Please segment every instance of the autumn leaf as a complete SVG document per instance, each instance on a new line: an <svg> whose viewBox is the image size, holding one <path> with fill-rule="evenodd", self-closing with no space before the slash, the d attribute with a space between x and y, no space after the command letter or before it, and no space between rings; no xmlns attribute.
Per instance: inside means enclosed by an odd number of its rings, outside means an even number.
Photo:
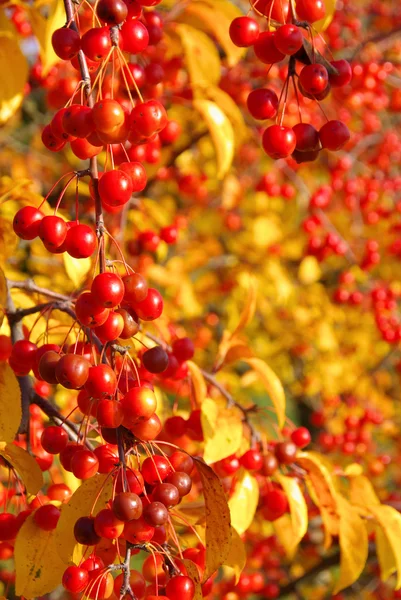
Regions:
<svg viewBox="0 0 401 600"><path fill-rule="evenodd" d="M259 499L259 487L256 478L247 471L243 469L238 472L236 484L232 495L229 500L229 505L232 525L237 532L241 535L250 527L255 515Z"/></svg>
<svg viewBox="0 0 401 600"><path fill-rule="evenodd" d="M359 476L349 477L349 496L351 503L357 505L365 507L379 505L380 501L375 492L372 484L364 475L357 475Z"/></svg>
<svg viewBox="0 0 401 600"><path fill-rule="evenodd" d="M58 554L65 563L73 562L77 565L82 557L86 548L76 542L74 534L74 525L79 518L84 516L95 515L104 508L111 497L112 491L112 476L98 474L91 478L84 481L64 506L56 528L55 543Z"/></svg>
<svg viewBox="0 0 401 600"><path fill-rule="evenodd" d="M0 326L2 325L4 318L5 311L7 303L7 281L4 273L2 269L0 267ZM0 434L0 440L1 438L1 432Z"/></svg>
<svg viewBox="0 0 401 600"><path fill-rule="evenodd" d="M201 408L201 421L204 438L204 453L203 458L207 464L211 464L236 453L241 444L243 433L243 429L242 416L238 409L219 405L219 404L210 398L206 398L203 402Z"/></svg>
<svg viewBox="0 0 401 600"><path fill-rule="evenodd" d="M391 544L390 543L388 538L380 525L376 525L374 529L375 535L375 542L376 552L380 568L380 579L384 582L397 571L397 559Z"/></svg>
<svg viewBox="0 0 401 600"><path fill-rule="evenodd" d="M253 355L252 351L244 341L237 338L232 338L230 331L225 331L219 346L214 367L215 371L219 370L223 364L229 364L238 360L252 357Z"/></svg>
<svg viewBox="0 0 401 600"><path fill-rule="evenodd" d="M30 599L42 596L53 591L59 585L66 566L60 558L55 545L55 530L47 531L39 527L34 520L34 514L30 514L23 524L16 538L14 554L16 570L16 595Z"/></svg>
<svg viewBox="0 0 401 600"><path fill-rule="evenodd" d="M233 338L244 329L252 320L254 316L256 308L257 292L257 281L254 277L250 277L249 280L248 295L238 323L231 335Z"/></svg>
<svg viewBox="0 0 401 600"><path fill-rule="evenodd" d="M216 177L221 180L229 170L231 166L234 156L234 128L226 115L217 104L211 101L203 99L196 99L193 103L194 108L199 112L204 119L209 130L215 149L216 154L217 170Z"/></svg>
<svg viewBox="0 0 401 600"><path fill-rule="evenodd" d="M225 91L218 87L211 85L209 85L202 90L202 95L206 98L216 103L229 119L234 129L235 142L235 146L238 147L250 136L242 113L235 101Z"/></svg>
<svg viewBox="0 0 401 600"><path fill-rule="evenodd" d="M309 285L319 280L322 274L321 268L315 256L306 256L302 261L299 267L298 272L298 277L300 282L305 285Z"/></svg>
<svg viewBox="0 0 401 600"><path fill-rule="evenodd" d="M21 405L21 392L19 384L14 372L6 362L2 361L0 363L0 442L12 442L17 434L21 419L22 414Z"/></svg>
<svg viewBox="0 0 401 600"><path fill-rule="evenodd" d="M275 408L277 416L279 427L282 428L285 422L285 413L286 403L284 390L279 379L272 369L262 360L258 358L248 358L244 360L259 376Z"/></svg>
<svg viewBox="0 0 401 600"><path fill-rule="evenodd" d="M195 458L195 464L201 479L205 503L206 521L206 564L204 576L204 581L208 579L226 560L230 551L231 541L231 527L230 512L225 493L219 478L213 470L202 461Z"/></svg>
<svg viewBox="0 0 401 600"><path fill-rule="evenodd" d="M80 288L84 283L91 271L92 267L92 259L90 258L78 259L71 256L65 251L63 254L63 260L66 272L69 278L73 283L76 288Z"/></svg>
<svg viewBox="0 0 401 600"><path fill-rule="evenodd" d="M188 576L193 580L195 587L195 593L192 600L203 600L202 590L199 573L198 569L195 563L188 559L184 559L183 562L187 571Z"/></svg>
<svg viewBox="0 0 401 600"><path fill-rule="evenodd" d="M44 483L43 479L43 475L35 459L24 449L14 444L10 443L0 449L0 455L9 462L16 471L26 487L28 494L36 495L42 487Z"/></svg>
<svg viewBox="0 0 401 600"><path fill-rule="evenodd" d="M203 402L206 397L207 391L207 387L203 376L199 368L195 363L191 361L187 361L188 368L191 375L191 379L195 401L198 406L201 406Z"/></svg>
<svg viewBox="0 0 401 600"><path fill-rule="evenodd" d="M179 36L183 49L185 59L191 82L193 86L206 86L210 84L217 85L220 79L220 74L221 68L219 55L215 45L207 34L189 25L179 23L174 28L174 32Z"/></svg>
<svg viewBox="0 0 401 600"><path fill-rule="evenodd" d="M336 8L336 0L325 0L325 15L322 19L318 21L313 24L313 30L320 33L326 30L330 24L333 19Z"/></svg>
<svg viewBox="0 0 401 600"><path fill-rule="evenodd" d="M0 88L0 125L4 124L10 118L16 113L22 102L23 98L24 88L28 78L28 64L26 59L19 46L16 36L9 32L0 32L0 69L2 80Z"/></svg>
<svg viewBox="0 0 401 600"><path fill-rule="evenodd" d="M30 7L30 21L33 32L38 42L43 74L46 75L52 66L60 60L54 52L51 41L52 35L55 30L65 26L66 20L64 6L62 0L41 0ZM45 11L42 10L45 6Z"/></svg>
<svg viewBox="0 0 401 600"><path fill-rule="evenodd" d="M299 544L307 532L308 524L308 508L303 494L298 482L295 478L286 476L276 472L275 478L281 485L288 499L289 504L292 530L292 538L288 541L287 552L288 556L292 557L294 554Z"/></svg>
<svg viewBox="0 0 401 600"><path fill-rule="evenodd" d="M391 506L383 505L368 506L370 512L383 532L384 537L379 544L379 548L378 555L380 563L387 574L395 570L397 571L396 584L396 589L401 589L401 555L400 551L401 529L401 516L399 512ZM385 555L384 550L391 549L391 553Z"/></svg>
<svg viewBox="0 0 401 600"><path fill-rule="evenodd" d="M336 501L339 518L340 565L340 575L333 591L334 594L349 586L357 580L364 568L368 555L368 535L366 526L357 509L350 504L345 498L338 494L336 497Z"/></svg>
<svg viewBox="0 0 401 600"><path fill-rule="evenodd" d="M242 572L245 567L247 558L246 553L245 545L240 536L234 527L230 528L232 533L230 549L228 557L224 563L224 565L233 569L235 578L235 584L237 584L239 580L240 576Z"/></svg>

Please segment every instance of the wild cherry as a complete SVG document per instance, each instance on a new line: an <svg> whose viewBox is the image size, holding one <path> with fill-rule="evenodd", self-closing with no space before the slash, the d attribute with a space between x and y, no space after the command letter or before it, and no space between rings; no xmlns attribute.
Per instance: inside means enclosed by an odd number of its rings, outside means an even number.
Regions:
<svg viewBox="0 0 401 600"><path fill-rule="evenodd" d="M242 16L234 19L230 24L229 33L231 40L237 47L250 47L256 42L259 36L259 25L252 17Z"/></svg>

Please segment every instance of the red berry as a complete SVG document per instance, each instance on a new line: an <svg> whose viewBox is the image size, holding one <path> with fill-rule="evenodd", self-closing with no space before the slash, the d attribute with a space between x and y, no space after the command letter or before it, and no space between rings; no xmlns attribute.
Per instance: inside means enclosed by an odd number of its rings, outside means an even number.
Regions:
<svg viewBox="0 0 401 600"><path fill-rule="evenodd" d="M293 431L291 435L291 439L298 448L303 448L307 446L311 441L311 437L310 433L308 429L304 427L300 427Z"/></svg>
<svg viewBox="0 0 401 600"><path fill-rule="evenodd" d="M304 20L310 22L308 23L313 23L325 17L326 12L325 7L324 0L296 0L296 11L298 16L300 20Z"/></svg>
<svg viewBox="0 0 401 600"><path fill-rule="evenodd" d="M40 223L44 215L41 211L31 206L25 206L16 213L13 220L13 228L15 233L23 240L32 240L38 236Z"/></svg>
<svg viewBox="0 0 401 600"><path fill-rule="evenodd" d="M65 589L69 592L75 594L82 592L86 588L89 581L89 575L87 570L83 568L78 566L73 565L66 568L62 578L62 584Z"/></svg>
<svg viewBox="0 0 401 600"><path fill-rule="evenodd" d="M41 438L41 444L45 451L51 454L58 454L67 446L68 442L68 435L62 427L58 426L51 426L44 429Z"/></svg>
<svg viewBox="0 0 401 600"><path fill-rule="evenodd" d="M341 87L346 85L351 82L352 76L352 70L350 64L345 59L339 59L341 60L332 61L331 64L338 72L338 75L330 74L329 78L330 84L334 87Z"/></svg>
<svg viewBox="0 0 401 600"><path fill-rule="evenodd" d="M296 144L296 137L294 132L291 128L278 125L272 125L265 130L262 141L263 147L266 153L273 159L285 158L291 154L295 150Z"/></svg>
<svg viewBox="0 0 401 600"><path fill-rule="evenodd" d="M285 24L275 31L274 42L276 46L279 51L286 55L293 55L302 47L303 43L303 37L302 32L300 28L293 24Z"/></svg>
<svg viewBox="0 0 401 600"><path fill-rule="evenodd" d="M347 127L342 121L336 120L332 120L325 123L319 131L319 136L322 147L333 151L341 149L350 139L350 135L349 131Z"/></svg>
<svg viewBox="0 0 401 600"><path fill-rule="evenodd" d="M120 304L124 295L124 285L122 279L117 274L109 272L101 273L94 278L91 287L91 292L96 299L96 302L100 305L108 308L112 308Z"/></svg>
<svg viewBox="0 0 401 600"><path fill-rule="evenodd" d="M266 88L260 88L249 93L247 100L247 106L250 113L255 119L263 120L273 118L276 116L278 107L278 98L275 92Z"/></svg>
<svg viewBox="0 0 401 600"><path fill-rule="evenodd" d="M299 76L299 81L303 89L308 93L315 96L323 92L326 88L328 84L329 79L327 69L323 65L317 64L312 64L304 66Z"/></svg>
<svg viewBox="0 0 401 600"><path fill-rule="evenodd" d="M256 42L259 36L259 26L255 19L245 16L234 18L230 25L229 34L231 39L234 44L239 47L250 47Z"/></svg>
<svg viewBox="0 0 401 600"><path fill-rule="evenodd" d="M142 53L147 47L149 43L149 36L148 29L139 20L127 20L121 28L121 33L123 41L124 50L132 54Z"/></svg>
<svg viewBox="0 0 401 600"><path fill-rule="evenodd" d="M111 42L109 28L107 27L103 27L101 28L94 28L90 29L82 36L81 45L84 54L92 61L98 62L105 58L111 49Z"/></svg>
<svg viewBox="0 0 401 600"><path fill-rule="evenodd" d="M35 512L33 518L37 525L42 529L46 531L50 531L56 528L60 515L60 510L55 506L51 504L47 504L39 507Z"/></svg>
<svg viewBox="0 0 401 600"><path fill-rule="evenodd" d="M187 576L178 575L171 578L168 582L166 586L166 593L167 597L171 600L177 600L178 598L181 600L193 600L195 593L195 585L191 578Z"/></svg>
<svg viewBox="0 0 401 600"><path fill-rule="evenodd" d="M258 59L262 62L266 64L270 64L274 63L279 62L285 58L285 54L279 51L275 43L275 32L267 32L260 33L259 37L254 46L255 53Z"/></svg>
<svg viewBox="0 0 401 600"><path fill-rule="evenodd" d="M63 27L54 31L51 39L53 48L57 56L63 60L69 60L78 54L81 47L81 40L78 32L68 27Z"/></svg>

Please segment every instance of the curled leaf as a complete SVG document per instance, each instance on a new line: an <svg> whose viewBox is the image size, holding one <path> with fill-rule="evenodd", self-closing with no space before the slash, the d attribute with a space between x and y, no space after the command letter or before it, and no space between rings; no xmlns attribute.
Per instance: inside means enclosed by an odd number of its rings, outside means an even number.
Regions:
<svg viewBox="0 0 401 600"><path fill-rule="evenodd" d="M0 87L0 125L3 124L16 113L23 100L24 88L28 78L28 63L18 44L15 34L8 32L0 32L0 67L2 75L2 83Z"/></svg>
<svg viewBox="0 0 401 600"><path fill-rule="evenodd" d="M17 536L14 551L16 575L16 595L30 599L42 596L51 592L59 585L66 566L58 555L55 546L55 530L45 531L36 524L32 513L23 524Z"/></svg>
<svg viewBox="0 0 401 600"><path fill-rule="evenodd" d="M206 564L204 576L204 580L208 579L221 565L225 563L229 553L231 544L231 529L230 512L225 493L219 478L214 471L201 460L195 458L195 465L199 473L202 483L205 502L206 524Z"/></svg>
<svg viewBox="0 0 401 600"><path fill-rule="evenodd" d="M292 538L289 542L287 553L289 556L293 556L300 542L306 533L308 526L308 510L304 496L298 482L295 478L285 476L279 473L277 473L275 477L282 487L288 499L290 510L292 533Z"/></svg>
<svg viewBox="0 0 401 600"><path fill-rule="evenodd" d="M256 308L257 292L257 282L254 277L250 277L249 281L249 285L247 299L245 305L243 309L238 323L232 334L232 338L233 337L240 332L250 323L254 316Z"/></svg>
<svg viewBox="0 0 401 600"><path fill-rule="evenodd" d="M195 401L198 406L201 406L203 402L206 397L207 391L207 387L202 373L199 368L195 363L191 361L187 361L188 368L191 375L191 379Z"/></svg>
<svg viewBox="0 0 401 600"><path fill-rule="evenodd" d="M385 505L369 506L369 512L372 514L383 533L385 540L382 537L381 544L379 541L378 553L378 557L381 565L387 574L396 570L397 574L396 579L396 589L401 589L401 555L399 550L400 546L401 532L401 516L395 508ZM391 549L391 553L388 555L388 549ZM383 550L387 551L386 556Z"/></svg>
<svg viewBox="0 0 401 600"><path fill-rule="evenodd" d="M282 428L285 422L285 411L286 403L284 390L280 380L271 368L262 360L258 358L248 358L244 360L259 376L275 408L277 416L279 427Z"/></svg>
<svg viewBox="0 0 401 600"><path fill-rule="evenodd" d="M238 476L234 491L229 500L229 505L232 525L237 532L241 535L250 527L255 515L259 499L259 487L255 477L245 470L241 470Z"/></svg>
<svg viewBox="0 0 401 600"><path fill-rule="evenodd" d="M55 30L64 26L66 21L64 6L62 0L43 0L45 1L35 3L30 9L30 22L32 26L33 32L38 42L43 73L47 74L50 68L60 60L54 52L51 41L52 35ZM46 11L39 10L44 4Z"/></svg>
<svg viewBox="0 0 401 600"><path fill-rule="evenodd" d="M73 562L77 565L82 558L85 547L77 543L74 534L74 525L79 518L84 516L95 515L104 508L111 497L112 491L112 478L108 475L98 475L84 481L64 506L56 528L55 543L58 554L65 563Z"/></svg>
<svg viewBox="0 0 401 600"><path fill-rule="evenodd" d="M0 455L9 462L16 471L26 487L28 494L36 495L43 486L43 475L36 460L24 449L16 445L11 443L0 449Z"/></svg>
<svg viewBox="0 0 401 600"><path fill-rule="evenodd" d="M212 84L217 85L220 79L220 74L221 68L219 55L216 46L207 34L189 25L180 23L175 26L174 33L179 36L183 49L185 59L191 82L193 86L199 86Z"/></svg>
<svg viewBox="0 0 401 600"><path fill-rule="evenodd" d="M21 390L17 379L12 369L6 362L2 361L0 364L0 442L12 442L17 434L21 419L22 414L21 403Z"/></svg>
<svg viewBox="0 0 401 600"><path fill-rule="evenodd" d="M235 408L228 408L225 406L219 406L213 399L207 398L203 401L201 408L201 421L205 444L204 449L204 459L207 464L211 464L227 457L234 453L240 448L243 434L242 414Z"/></svg>
<svg viewBox="0 0 401 600"><path fill-rule="evenodd" d="M352 503L359 506L366 507L372 506L380 504L380 501L375 492L373 486L370 481L366 477L362 475L357 475L359 476L350 477L349 484L349 496Z"/></svg>

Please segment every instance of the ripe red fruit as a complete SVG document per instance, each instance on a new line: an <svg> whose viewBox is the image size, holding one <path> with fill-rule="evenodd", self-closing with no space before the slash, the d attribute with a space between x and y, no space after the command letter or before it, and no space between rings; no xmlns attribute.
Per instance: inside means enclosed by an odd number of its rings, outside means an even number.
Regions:
<svg viewBox="0 0 401 600"><path fill-rule="evenodd" d="M142 475L140 471L133 469L126 469L126 478L127 488L129 492L134 493L138 495L142 494L144 487L144 480ZM123 492L123 471L119 470L116 481L116 492L118 493Z"/></svg>
<svg viewBox="0 0 401 600"><path fill-rule="evenodd" d="M177 141L180 136L182 131L182 128L179 122L174 120L169 120L166 126L161 130L159 134L160 140L163 145L167 145L172 144Z"/></svg>
<svg viewBox="0 0 401 600"><path fill-rule="evenodd" d="M51 130L50 125L46 125L42 132L41 138L42 142L47 149L53 152L57 152L63 149L66 143L65 140L61 140L55 137Z"/></svg>
<svg viewBox="0 0 401 600"><path fill-rule="evenodd" d="M299 81L303 89L308 93L314 96L318 95L323 92L326 88L328 84L329 80L327 69L323 65L317 64L311 64L303 67L302 71L300 73L299 77Z"/></svg>
<svg viewBox="0 0 401 600"><path fill-rule="evenodd" d="M100 326L95 328L95 333L100 340L104 343L117 339L120 335L124 328L124 319L119 313L114 311L110 311L109 315L105 323Z"/></svg>
<svg viewBox="0 0 401 600"><path fill-rule="evenodd" d="M268 520L273 521L277 519L287 512L288 508L288 501L287 497L284 492L278 489L271 489L264 497L264 507L268 510L264 512L264 514Z"/></svg>
<svg viewBox="0 0 401 600"><path fill-rule="evenodd" d="M119 461L117 452L114 446L110 444L101 444L95 448L94 452L99 462L98 472L103 474L108 473L115 469ZM115 432L115 428L111 430Z"/></svg>
<svg viewBox="0 0 401 600"><path fill-rule="evenodd" d="M114 580L112 575L109 571L105 571L101 569L95 569L89 573L89 581L87 589L87 596L92 600L99 600L108 599L113 593L114 584Z"/></svg>
<svg viewBox="0 0 401 600"><path fill-rule="evenodd" d="M58 426L50 426L43 430L41 437L41 444L45 451L51 454L58 454L67 446L68 442L68 435L62 427Z"/></svg>
<svg viewBox="0 0 401 600"><path fill-rule="evenodd" d="M121 33L123 41L124 50L132 54L136 54L144 51L147 47L149 43L149 37L148 28L139 21L135 19L131 20L127 20L121 28Z"/></svg>
<svg viewBox="0 0 401 600"><path fill-rule="evenodd" d="M194 465L192 457L188 454L180 451L175 451L169 458L170 463L175 471L181 471L189 474L192 472Z"/></svg>
<svg viewBox="0 0 401 600"><path fill-rule="evenodd" d="M160 239L162 240L168 244L173 244L177 241L178 235L178 228L173 225L169 226L167 226L162 228L160 231Z"/></svg>
<svg viewBox="0 0 401 600"><path fill-rule="evenodd" d="M110 272L105 272L97 275L94 279L91 286L91 291L98 304L108 308L112 308L120 304L124 295L124 285L122 280L117 274Z"/></svg>
<svg viewBox="0 0 401 600"><path fill-rule="evenodd" d="M138 387L135 387L128 391L126 395L122 398L121 403L124 418L124 422L128 428L129 427L139 421L149 419L157 409L157 401L154 392L148 388L141 386Z"/></svg>
<svg viewBox="0 0 401 600"><path fill-rule="evenodd" d="M344 59L331 61L331 65L338 71L338 75L330 74L329 77L330 84L334 87L341 87L346 85L351 82L352 76L352 72L351 65Z"/></svg>
<svg viewBox="0 0 401 600"><path fill-rule="evenodd" d="M40 223L44 215L41 211L31 206L25 206L17 211L13 220L13 228L15 233L23 240L34 240L39 234L39 229Z"/></svg>
<svg viewBox="0 0 401 600"><path fill-rule="evenodd" d="M295 25L290 23L281 26L280 28L276 30L274 38L274 42L276 46L279 51L286 55L293 55L302 47L303 43L303 37L301 29Z"/></svg>
<svg viewBox="0 0 401 600"><path fill-rule="evenodd" d="M54 51L58 57L64 60L69 60L78 54L81 46L81 40L78 32L68 27L64 27L54 31L51 40Z"/></svg>
<svg viewBox="0 0 401 600"><path fill-rule="evenodd" d="M89 545L87 546L96 545L100 541L100 537L96 533L94 527L94 517L88 517L84 516L79 518L76 522L74 526L74 536L77 542L83 545Z"/></svg>
<svg viewBox="0 0 401 600"><path fill-rule="evenodd" d="M119 170L112 170L104 173L99 181L99 185L98 187L100 198L106 205L114 207L121 206L128 202L133 192L133 184L129 175L123 171Z"/></svg>
<svg viewBox="0 0 401 600"><path fill-rule="evenodd" d="M62 579L62 584L65 589L71 593L76 594L84 590L89 582L89 575L87 570L81 567L74 565L67 567L64 573Z"/></svg>
<svg viewBox="0 0 401 600"><path fill-rule="evenodd" d="M132 305L136 313L141 320L150 321L157 319L162 313L163 309L163 300L161 294L157 290L153 288L149 288L145 299L139 302L132 302Z"/></svg>
<svg viewBox="0 0 401 600"><path fill-rule="evenodd" d="M139 328L138 319L136 316L132 315L130 311L122 308L116 310L116 312L120 314L123 320L123 328L121 332L119 337L122 339L128 339L134 336L138 332Z"/></svg>
<svg viewBox="0 0 401 600"><path fill-rule="evenodd" d="M167 353L164 349L159 346L154 347L145 351L142 356L142 362L147 371L151 373L160 373L164 372L167 368L169 364L169 358Z"/></svg>
<svg viewBox="0 0 401 600"><path fill-rule="evenodd" d="M292 128L278 125L272 125L265 130L262 140L263 147L266 153L273 159L285 158L291 154L295 150L296 144L296 137Z"/></svg>
<svg viewBox="0 0 401 600"><path fill-rule="evenodd" d="M259 36L259 26L255 19L245 16L234 18L230 25L229 34L231 39L234 44L239 47L250 47L256 42Z"/></svg>
<svg viewBox="0 0 401 600"><path fill-rule="evenodd" d="M13 540L16 536L18 532L19 526L16 516L10 513L2 512L4 513L0 513L0 541L6 541Z"/></svg>
<svg viewBox="0 0 401 600"><path fill-rule="evenodd" d="M191 578L187 576L178 575L171 578L168 582L166 586L166 593L167 597L171 600L177 600L178 598L181 600L193 600L195 593L195 585Z"/></svg>
<svg viewBox="0 0 401 600"><path fill-rule="evenodd" d="M55 373L58 382L66 388L69 389L79 389L86 383L89 374L90 364L88 360L82 356L71 354L66 354L60 358L56 366Z"/></svg>
<svg viewBox="0 0 401 600"><path fill-rule="evenodd" d="M4 334L0 334L0 360L3 361L7 360L10 356L12 351L12 342L10 337Z"/></svg>
<svg viewBox="0 0 401 600"><path fill-rule="evenodd" d="M161 503L168 508L170 508L176 505L180 502L180 495L177 487L174 484L166 482L168 483L160 483L155 486L152 496L154 501Z"/></svg>
<svg viewBox="0 0 401 600"><path fill-rule="evenodd" d="M127 541L133 544L144 543L149 542L152 538L154 534L154 527L150 525L146 522L142 516L137 519L130 521L125 524L124 531L124 536Z"/></svg>
<svg viewBox="0 0 401 600"><path fill-rule="evenodd" d="M114 512L110 509L103 509L96 515L94 523L95 530L98 535L105 538L110 539L114 539L119 537L122 535L124 528L124 523L116 517Z"/></svg>
<svg viewBox="0 0 401 600"><path fill-rule="evenodd" d="M260 470L263 466L263 457L259 450L255 449L250 449L241 457L240 461L243 467L249 470L254 471Z"/></svg>
<svg viewBox="0 0 401 600"><path fill-rule="evenodd" d="M106 23L111 26L120 24L127 18L128 12L128 8L123 0L99 0L96 6L96 13L100 20L104 23Z"/></svg>
<svg viewBox="0 0 401 600"><path fill-rule="evenodd" d="M172 345L172 352L177 359L177 360L181 362L193 359L195 349L194 344L191 339L187 337L183 337L174 341Z"/></svg>
<svg viewBox="0 0 401 600"><path fill-rule="evenodd" d="M158 527L166 524L169 516L168 511L165 505L157 501L153 501L144 507L143 513L143 517L146 523L154 527Z"/></svg>
<svg viewBox="0 0 401 600"><path fill-rule="evenodd" d="M139 192L145 189L147 183L147 179L146 170L140 162L135 161L133 162L124 162L120 164L119 169L123 171L129 175L131 179L133 187L133 193Z"/></svg>
<svg viewBox="0 0 401 600"><path fill-rule="evenodd" d="M37 525L42 529L46 531L50 531L56 528L60 515L60 510L55 506L51 504L47 504L39 507L35 512L33 518Z"/></svg>
<svg viewBox="0 0 401 600"><path fill-rule="evenodd" d="M106 98L95 103L92 112L93 121L97 131L107 133L112 131L123 125L125 118L125 114L122 106L118 101L110 98Z"/></svg>
<svg viewBox="0 0 401 600"><path fill-rule="evenodd" d="M81 46L84 53L90 60L98 62L105 58L111 49L111 42L109 28L107 27L103 27L101 28L93 28L86 31L81 40Z"/></svg>
<svg viewBox="0 0 401 600"><path fill-rule="evenodd" d="M96 417L98 422L100 426L110 428L117 428L122 424L123 420L123 410L121 402L109 399L104 399L99 401L96 407Z"/></svg>
<svg viewBox="0 0 401 600"><path fill-rule="evenodd" d="M148 138L162 130L167 124L167 114L163 105L157 100L149 100L149 101L137 104L133 109L130 116L130 122L132 130L141 136Z"/></svg>
<svg viewBox="0 0 401 600"><path fill-rule="evenodd" d="M296 138L296 150L302 152L306 152L313 151L319 148L320 141L318 132L312 125L304 123L297 123L293 128Z"/></svg>
<svg viewBox="0 0 401 600"><path fill-rule="evenodd" d="M324 0L296 0L296 11L298 16L300 20L304 20L310 22L308 23L313 23L321 19L325 16L326 12L325 7Z"/></svg>
<svg viewBox="0 0 401 600"><path fill-rule="evenodd" d="M248 95L247 102L247 106L250 113L255 119L262 120L273 118L276 116L278 108L278 98L275 92L267 88L255 89Z"/></svg>
<svg viewBox="0 0 401 600"><path fill-rule="evenodd" d="M291 439L295 445L299 448L303 448L307 446L311 441L311 437L310 433L308 429L304 427L300 427L293 431L291 435Z"/></svg>
<svg viewBox="0 0 401 600"><path fill-rule="evenodd" d="M43 217L39 226L39 236L48 251L53 251L62 245L66 238L67 232L67 227L66 222L61 218L53 215Z"/></svg>
<svg viewBox="0 0 401 600"><path fill-rule="evenodd" d="M71 469L75 477L85 480L90 478L98 472L99 462L95 454L90 450L85 448L81 448L80 450L74 453L71 462Z"/></svg>
<svg viewBox="0 0 401 600"><path fill-rule="evenodd" d="M293 463L295 459L297 452L297 447L294 443L289 441L281 442L276 444L275 449L275 455L279 463L287 465Z"/></svg>
<svg viewBox="0 0 401 600"><path fill-rule="evenodd" d="M106 397L110 397L114 395L117 387L117 381L115 373L111 367L106 364L102 364L100 365L90 367L87 380L85 384L85 389L91 397L100 399Z"/></svg>
<svg viewBox="0 0 401 600"><path fill-rule="evenodd" d="M148 293L148 286L144 277L137 273L135 273L128 275L124 276L122 280L124 285L124 300L129 304L133 303L134 304L142 302L147 297Z"/></svg>
<svg viewBox="0 0 401 600"><path fill-rule="evenodd" d="M164 480L172 472L172 468L168 460L162 456L156 455L152 457L146 458L142 465L142 474L145 481L149 484L153 485Z"/></svg>
<svg viewBox="0 0 401 600"><path fill-rule="evenodd" d="M62 125L65 132L74 137L82 138L82 139L87 137L93 132L94 128L92 110L90 107L83 105L73 104L64 111L62 119Z"/></svg>
<svg viewBox="0 0 401 600"><path fill-rule="evenodd" d="M72 491L66 484L62 483L56 483L51 485L50 485L47 491L47 494L50 500L64 502L68 501L72 495Z"/></svg>
<svg viewBox="0 0 401 600"><path fill-rule="evenodd" d="M257 57L260 61L266 64L270 64L274 63L279 62L285 58L285 54L282 53L277 47L275 43L275 32L266 31L260 34L259 37L254 46L254 50Z"/></svg>
<svg viewBox="0 0 401 600"><path fill-rule="evenodd" d="M72 141L71 140L70 144L73 154L82 160L86 160L91 158L99 154L102 150L102 145L94 145L87 139L76 139Z"/></svg>
<svg viewBox="0 0 401 600"><path fill-rule="evenodd" d="M341 149L350 139L350 133L346 125L342 121L336 120L332 120L326 123L319 131L319 136L322 147L333 151Z"/></svg>
<svg viewBox="0 0 401 600"><path fill-rule="evenodd" d="M155 413L149 419L140 421L130 426L130 431L138 438L143 441L150 441L156 438L159 434L162 428L162 425L159 418Z"/></svg>
<svg viewBox="0 0 401 600"><path fill-rule="evenodd" d="M75 310L77 318L82 325L93 328L102 325L107 320L109 313L109 309L99 305L96 298L88 291L84 291L77 299L75 307Z"/></svg>
<svg viewBox="0 0 401 600"><path fill-rule="evenodd" d="M92 228L84 224L76 224L68 230L65 242L65 248L69 255L78 259L88 258L92 255L96 247L96 235Z"/></svg>
<svg viewBox="0 0 401 600"><path fill-rule="evenodd" d="M130 492L122 492L116 495L113 501L112 508L113 512L120 521L125 522L137 519L141 516L143 508L141 499L136 493Z"/></svg>
<svg viewBox="0 0 401 600"><path fill-rule="evenodd" d="M180 498L184 497L191 491L192 485L192 480L190 476L186 473L181 471L175 471L166 478L166 482L173 485L178 491ZM159 485L164 485L163 483Z"/></svg>
<svg viewBox="0 0 401 600"><path fill-rule="evenodd" d="M10 365L18 375L24 375L28 374L35 364L36 360L37 346L28 340L20 340L14 343L9 361Z"/></svg>

